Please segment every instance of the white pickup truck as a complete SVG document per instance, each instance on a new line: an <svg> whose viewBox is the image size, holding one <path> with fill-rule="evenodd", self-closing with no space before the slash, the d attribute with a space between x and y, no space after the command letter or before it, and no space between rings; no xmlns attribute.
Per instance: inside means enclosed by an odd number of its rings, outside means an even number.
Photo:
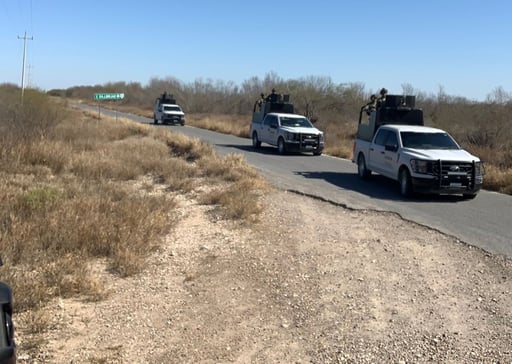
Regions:
<svg viewBox="0 0 512 364"><path fill-rule="evenodd" d="M482 186L483 180L483 166L479 158L462 149L459 145L447 132L440 129L418 125L423 123L422 114L417 112L419 110L400 103L396 110L391 110L396 107L394 99L390 106L382 106L382 110L374 110L369 113L369 127L362 126L360 117L360 127L355 140L352 162L357 163L358 175L362 178L368 178L373 171L379 174L399 182L401 195L407 197L415 193L458 194L469 199L475 197ZM414 119L406 115L412 111L416 112L416 116L421 114L421 122L414 121L412 126L406 123ZM373 136L370 140L368 130L376 129Z"/></svg>
<svg viewBox="0 0 512 364"><path fill-rule="evenodd" d="M153 116L154 124L158 124L159 122L162 124L178 124L183 126L185 123L185 114L181 108L176 102L176 99L172 95L168 95L165 93L159 97L155 100L154 105Z"/></svg>
<svg viewBox="0 0 512 364"><path fill-rule="evenodd" d="M258 148L264 143L277 147L279 154L284 154L288 152L310 152L314 155L321 155L324 148L324 133L315 127L310 120L303 116L293 113L293 105L288 102L288 94L283 102L282 95L277 95L275 100L268 100L255 105L250 130L250 135L252 139L252 144L254 148Z"/></svg>

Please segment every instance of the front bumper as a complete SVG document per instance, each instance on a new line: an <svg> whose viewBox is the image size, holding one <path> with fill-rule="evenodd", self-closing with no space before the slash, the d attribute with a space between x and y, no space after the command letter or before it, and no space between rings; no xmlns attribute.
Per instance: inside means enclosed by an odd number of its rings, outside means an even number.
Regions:
<svg viewBox="0 0 512 364"><path fill-rule="evenodd" d="M423 193L450 194L476 194L482 188L483 180L482 176L477 176L474 181L466 179L462 179L454 181L441 181L439 177L430 178L412 177L413 188L414 192Z"/></svg>
<svg viewBox="0 0 512 364"><path fill-rule="evenodd" d="M285 140L285 146L287 151L294 152L310 152L321 153L324 148L324 142L322 137L318 135L295 134L293 138Z"/></svg>
<svg viewBox="0 0 512 364"><path fill-rule="evenodd" d="M185 117L184 117L177 115L163 115L162 118L162 122L164 123L183 124L185 123Z"/></svg>
<svg viewBox="0 0 512 364"><path fill-rule="evenodd" d="M287 142L286 144L285 142L286 148L286 150L290 152L322 152L324 148L324 144L314 144L316 145L308 144L303 144L295 142Z"/></svg>

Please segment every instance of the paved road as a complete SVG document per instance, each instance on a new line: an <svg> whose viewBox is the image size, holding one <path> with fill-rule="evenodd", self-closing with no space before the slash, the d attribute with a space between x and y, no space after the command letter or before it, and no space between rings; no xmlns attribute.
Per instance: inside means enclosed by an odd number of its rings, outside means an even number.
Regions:
<svg viewBox="0 0 512 364"><path fill-rule="evenodd" d="M463 200L456 196L421 196L411 199L405 199L400 196L398 185L377 175L373 175L369 181L362 181L357 176L357 168L351 161L327 156L291 155L282 156L277 154L275 148L262 146L258 151L253 150L250 140L187 126L158 126L160 128L168 128L206 141L214 145L219 154L240 153L272 183L277 187L315 196L354 209L370 209L395 212L404 218L442 231L470 244L481 248L491 253L512 256L512 196L483 191L473 200ZM152 120L118 112L119 117L126 117L142 123L152 123ZM104 114L114 115L113 111L101 110Z"/></svg>

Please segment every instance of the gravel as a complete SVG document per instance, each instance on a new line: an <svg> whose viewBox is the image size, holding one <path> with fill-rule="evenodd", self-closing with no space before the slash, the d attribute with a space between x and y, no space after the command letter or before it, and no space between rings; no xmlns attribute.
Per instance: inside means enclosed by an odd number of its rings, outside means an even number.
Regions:
<svg viewBox="0 0 512 364"><path fill-rule="evenodd" d="M48 331L41 335L45 343L37 355L20 352L18 362L24 363L394 363L512 363L512 262L504 257L495 256L431 229L405 221L394 214L369 211L354 211L284 191L273 191L263 198L265 209L258 223L246 224L218 219L211 206L200 205L190 196L181 199L179 226L165 240L163 247L148 260L146 271L125 280L102 271L98 273L109 292L103 301L89 302L79 298L59 300L49 308L55 311L54 321ZM26 333L18 327L18 340L22 342Z"/></svg>

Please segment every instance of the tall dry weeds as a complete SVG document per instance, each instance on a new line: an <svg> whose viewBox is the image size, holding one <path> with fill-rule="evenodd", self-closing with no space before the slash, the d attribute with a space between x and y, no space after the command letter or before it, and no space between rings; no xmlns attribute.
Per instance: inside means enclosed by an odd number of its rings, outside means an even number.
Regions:
<svg viewBox="0 0 512 364"><path fill-rule="evenodd" d="M141 271L147 258L157 247L176 222L175 209L176 201L170 192L185 193L201 189L202 183L211 184L222 191L223 196L217 202L227 218L254 218L257 213L257 190L264 187L264 183L242 158L236 156L218 157L209 144L157 128L128 121L105 118L99 120L87 113L72 112L62 105L37 92L27 92L23 105L13 89L0 88L0 110L0 199L3 203L0 213L0 253L6 265L0 272L0 278L12 286L15 299L15 310L29 312L27 323L34 331L43 330L45 319L37 310L55 297L85 296L95 300L105 292L97 276L97 262L101 263L108 272L123 276L133 275Z"/></svg>

